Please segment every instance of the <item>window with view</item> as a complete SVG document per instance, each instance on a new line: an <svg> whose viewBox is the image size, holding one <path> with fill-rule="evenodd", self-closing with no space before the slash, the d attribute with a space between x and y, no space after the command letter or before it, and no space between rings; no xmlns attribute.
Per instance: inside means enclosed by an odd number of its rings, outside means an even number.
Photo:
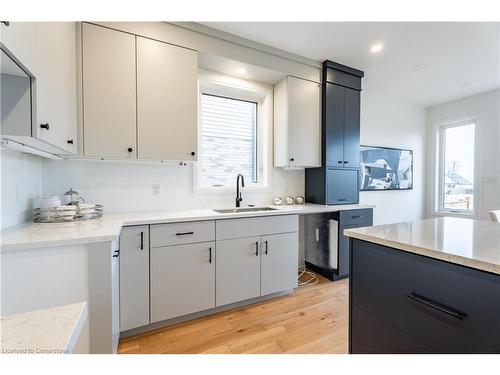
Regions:
<svg viewBox="0 0 500 375"><path fill-rule="evenodd" d="M440 198L439 207L441 211L464 213L473 213L475 205L474 186L474 160L475 124L469 122L464 124L444 126L440 129L441 150L440 181Z"/></svg>
<svg viewBox="0 0 500 375"><path fill-rule="evenodd" d="M234 186L237 173L241 173L247 183L258 183L257 142L257 103L243 100L212 95L204 93L201 96L200 149L200 187L217 187Z"/></svg>

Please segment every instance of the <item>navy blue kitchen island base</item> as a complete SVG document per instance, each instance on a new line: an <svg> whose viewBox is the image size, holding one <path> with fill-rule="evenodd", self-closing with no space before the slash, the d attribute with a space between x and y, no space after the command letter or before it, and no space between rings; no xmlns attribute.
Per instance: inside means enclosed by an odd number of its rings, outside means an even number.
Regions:
<svg viewBox="0 0 500 375"><path fill-rule="evenodd" d="M474 269L360 240L351 238L350 257L349 306L349 353L357 354L370 353L500 353L500 275Z"/></svg>

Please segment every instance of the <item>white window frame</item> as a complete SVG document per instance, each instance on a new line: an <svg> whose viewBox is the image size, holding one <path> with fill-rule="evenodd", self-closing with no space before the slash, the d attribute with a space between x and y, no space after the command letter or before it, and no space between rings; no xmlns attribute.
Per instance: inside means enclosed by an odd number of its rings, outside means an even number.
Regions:
<svg viewBox="0 0 500 375"><path fill-rule="evenodd" d="M254 192L271 192L271 176L272 170L271 161L272 141L273 97L273 90L272 86L260 83L235 78L210 71L199 70L199 99L198 103L200 115L198 119L198 149L201 153L201 102L202 94L221 96L232 99L249 101L257 103L257 183L254 183L245 181L245 191ZM193 168L193 191L196 193L226 193L235 191L236 181L236 175L235 177L234 186L200 186L201 180L200 162L195 162ZM203 156L200 154L199 159Z"/></svg>
<svg viewBox="0 0 500 375"><path fill-rule="evenodd" d="M479 194L478 190L479 173L477 139L478 141L478 128L476 118L468 118L450 122L441 122L437 127L437 176L436 180L437 184L435 202L435 214L470 217L475 217L478 211L479 203ZM444 193L443 189L444 185L445 159L445 133L446 129L467 125L474 124L474 169L473 182L474 186L473 195L473 210L457 209L444 208Z"/></svg>

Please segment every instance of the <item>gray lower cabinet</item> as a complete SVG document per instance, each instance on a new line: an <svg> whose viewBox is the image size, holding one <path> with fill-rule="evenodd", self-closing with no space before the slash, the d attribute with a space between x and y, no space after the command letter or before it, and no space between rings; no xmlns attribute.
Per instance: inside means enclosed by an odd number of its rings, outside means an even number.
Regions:
<svg viewBox="0 0 500 375"><path fill-rule="evenodd" d="M260 241L260 237L249 237L245 238L241 238L217 241L216 285L216 305L221 306L236 302L253 298L260 296L261 281L260 276L261 261L260 254L261 248Z"/></svg>
<svg viewBox="0 0 500 375"><path fill-rule="evenodd" d="M112 340L113 354L118 347L119 338L120 334L120 295L119 286L120 282L119 269L119 249L114 248L112 253L111 268L111 278L112 300Z"/></svg>
<svg viewBox="0 0 500 375"><path fill-rule="evenodd" d="M125 331L150 324L149 314L149 225L123 228L120 238L120 302L120 331Z"/></svg>
<svg viewBox="0 0 500 375"><path fill-rule="evenodd" d="M215 242L198 243L151 248L150 290L151 296L151 323L157 322L209 309L215 307L215 267L216 261Z"/></svg>
<svg viewBox="0 0 500 375"><path fill-rule="evenodd" d="M298 251L298 232L288 233L262 236L261 271L261 295L266 295L282 291L292 289L297 287Z"/></svg>
<svg viewBox="0 0 500 375"><path fill-rule="evenodd" d="M298 249L298 215L287 215L279 217L254 218L217 221L217 243L216 284L216 305L221 306L279 292L297 288Z"/></svg>
<svg viewBox="0 0 500 375"><path fill-rule="evenodd" d="M120 238L120 288L121 332L155 323L278 292L291 290L297 287L298 250L298 215L284 215L280 216L159 224L124 228Z"/></svg>

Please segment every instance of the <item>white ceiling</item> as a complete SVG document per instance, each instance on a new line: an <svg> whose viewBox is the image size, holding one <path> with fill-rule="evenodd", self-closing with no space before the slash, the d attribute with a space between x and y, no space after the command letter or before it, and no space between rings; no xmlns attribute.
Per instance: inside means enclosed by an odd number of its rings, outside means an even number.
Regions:
<svg viewBox="0 0 500 375"><path fill-rule="evenodd" d="M328 59L365 71L364 85L386 94L400 97L422 106L428 106L490 90L500 87L500 23L440 23L338 22L208 22L204 25L226 32L312 59L321 61ZM370 46L376 42L383 43L384 47L381 53L374 55L370 53ZM425 64L423 69L417 70L413 67Z"/></svg>

